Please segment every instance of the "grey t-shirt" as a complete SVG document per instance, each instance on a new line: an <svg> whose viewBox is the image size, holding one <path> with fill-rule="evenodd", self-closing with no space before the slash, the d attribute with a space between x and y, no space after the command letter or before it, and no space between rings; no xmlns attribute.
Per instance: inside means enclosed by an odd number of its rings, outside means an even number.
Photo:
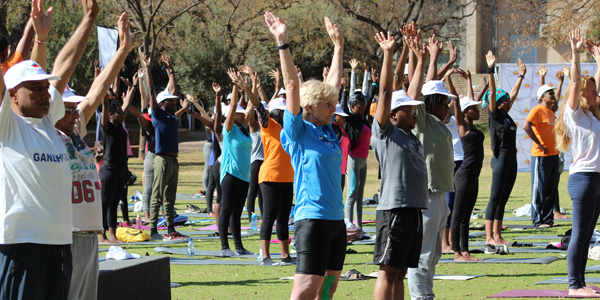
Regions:
<svg viewBox="0 0 600 300"><path fill-rule="evenodd" d="M381 171L381 178L380 197L377 210L388 210L405 207L427 208L428 190L428 185L427 168L422 144L411 131L405 131L388 122L387 128L381 128L376 118L372 126L372 131L371 144L376 158L380 165Z"/></svg>
<svg viewBox="0 0 600 300"><path fill-rule="evenodd" d="M255 131L257 132L251 133L252 143L251 158L251 162L253 162L257 160L264 160L263 144L262 141L260 134L260 130Z"/></svg>

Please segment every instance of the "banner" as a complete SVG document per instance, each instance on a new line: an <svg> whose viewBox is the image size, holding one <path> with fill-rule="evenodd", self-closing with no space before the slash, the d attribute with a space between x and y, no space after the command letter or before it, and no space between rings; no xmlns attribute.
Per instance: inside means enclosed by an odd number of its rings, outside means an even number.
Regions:
<svg viewBox="0 0 600 300"><path fill-rule="evenodd" d="M525 132L522 127L531 109L538 104L537 91L540 86L540 77L538 73L538 69L541 64L526 64L527 72L522 83L517 97L509 113L517 125L517 136L516 141L518 170L521 172L531 172L531 146L532 142ZM518 79L519 73L518 68L516 64L497 64L498 68L497 77L497 87L502 89L509 93ZM561 70L563 65L570 68L570 63L562 64L545 64L548 71L545 77L545 83L554 87L558 87L558 80L555 74ZM581 66L583 75L594 76L597 68L596 63L582 63ZM565 76L559 101L559 108L563 99L570 80ZM572 155L567 151L564 155L565 160L563 169L568 170L572 161Z"/></svg>
<svg viewBox="0 0 600 300"><path fill-rule="evenodd" d="M105 68L116 53L117 48L118 36L118 30L111 28L97 26L98 36L99 62L100 69L102 70Z"/></svg>

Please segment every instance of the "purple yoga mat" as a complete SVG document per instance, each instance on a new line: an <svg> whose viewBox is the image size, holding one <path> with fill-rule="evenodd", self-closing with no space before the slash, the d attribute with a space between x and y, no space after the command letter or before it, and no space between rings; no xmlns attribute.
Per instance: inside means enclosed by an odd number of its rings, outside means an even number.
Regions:
<svg viewBox="0 0 600 300"><path fill-rule="evenodd" d="M538 298L539 297L555 297L578 298L598 298L593 296L586 297L580 296L568 296L568 290L514 290L512 291L505 291L495 295L488 296L487 298L513 298L534 297ZM591 288L599 292L600 292L600 288L593 286L588 286ZM597 296L600 297L600 294Z"/></svg>
<svg viewBox="0 0 600 300"><path fill-rule="evenodd" d="M218 230L218 228L217 224L213 224L211 225L199 228L194 228L195 230L206 231L214 231ZM242 225L241 230L248 230L251 228L249 227L245 227L243 226Z"/></svg>

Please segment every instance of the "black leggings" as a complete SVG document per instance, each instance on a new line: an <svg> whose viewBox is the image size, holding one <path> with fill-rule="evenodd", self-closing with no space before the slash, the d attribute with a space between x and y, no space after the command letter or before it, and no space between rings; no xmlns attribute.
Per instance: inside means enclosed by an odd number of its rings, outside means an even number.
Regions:
<svg viewBox="0 0 600 300"><path fill-rule="evenodd" d="M99 174L101 185L102 211L103 217L103 226L104 230L108 230L109 227L116 228L117 224L117 207L127 179L127 169L106 169L104 165L100 169Z"/></svg>
<svg viewBox="0 0 600 300"><path fill-rule="evenodd" d="M263 197L261 189L258 182L258 176L260 168L264 160L256 160L251 163L250 177L249 188L247 198L247 208L248 218L251 219L251 213L255 212L255 206L256 198L258 195L258 202L260 211L262 217L263 213Z"/></svg>
<svg viewBox="0 0 600 300"><path fill-rule="evenodd" d="M227 173L221 183L223 195L221 203L221 208L219 218L218 228L219 228L222 250L229 249L227 230L228 226L230 226L236 250L244 250L241 239L241 215L243 210L245 199L247 195L248 187L249 183Z"/></svg>
<svg viewBox="0 0 600 300"><path fill-rule="evenodd" d="M216 204L220 205L222 193L220 181L220 168L221 164L219 161L215 160L215 161L212 168L212 172L211 172L215 183L216 193L217 191ZM212 198L212 192L210 197Z"/></svg>
<svg viewBox="0 0 600 300"><path fill-rule="evenodd" d="M121 209L122 216L124 221L130 221L129 217L128 202L129 201L128 196L128 187L127 182L129 178L129 176L126 177L126 182L123 188L120 202L122 202Z"/></svg>
<svg viewBox="0 0 600 300"><path fill-rule="evenodd" d="M208 178L206 188L206 196L205 194L207 205L207 209L209 213L214 211L213 210L213 194L216 187L216 181L213 175L213 166L208 166L208 171L207 169L208 174Z"/></svg>
<svg viewBox="0 0 600 300"><path fill-rule="evenodd" d="M278 240L282 241L289 239L289 229L288 224L293 198L293 183L267 182L260 183L260 188L264 196L264 208L262 218L262 223L260 229L260 240L270 240L271 238L273 223L277 220L276 232Z"/></svg>
<svg viewBox="0 0 600 300"><path fill-rule="evenodd" d="M470 217L477 199L478 193L478 174L469 174L469 172L459 169L454 176L454 184L456 193L453 205L451 225L451 231L452 247L453 251L457 251L464 252L468 251L468 245L469 225Z"/></svg>
<svg viewBox="0 0 600 300"><path fill-rule="evenodd" d="M517 166L516 153L505 153L501 152L498 157L492 156L491 160L492 174L491 192L486 211L486 220L503 220L505 207L513 188L517 174Z"/></svg>

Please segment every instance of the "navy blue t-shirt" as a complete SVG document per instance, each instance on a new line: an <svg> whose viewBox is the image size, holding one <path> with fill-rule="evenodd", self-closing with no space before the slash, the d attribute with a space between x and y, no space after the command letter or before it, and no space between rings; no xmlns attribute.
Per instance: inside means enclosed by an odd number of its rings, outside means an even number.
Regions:
<svg viewBox="0 0 600 300"><path fill-rule="evenodd" d="M175 115L165 111L159 106L158 108L152 110L152 123L155 128L155 154L164 153L178 153L178 121Z"/></svg>

